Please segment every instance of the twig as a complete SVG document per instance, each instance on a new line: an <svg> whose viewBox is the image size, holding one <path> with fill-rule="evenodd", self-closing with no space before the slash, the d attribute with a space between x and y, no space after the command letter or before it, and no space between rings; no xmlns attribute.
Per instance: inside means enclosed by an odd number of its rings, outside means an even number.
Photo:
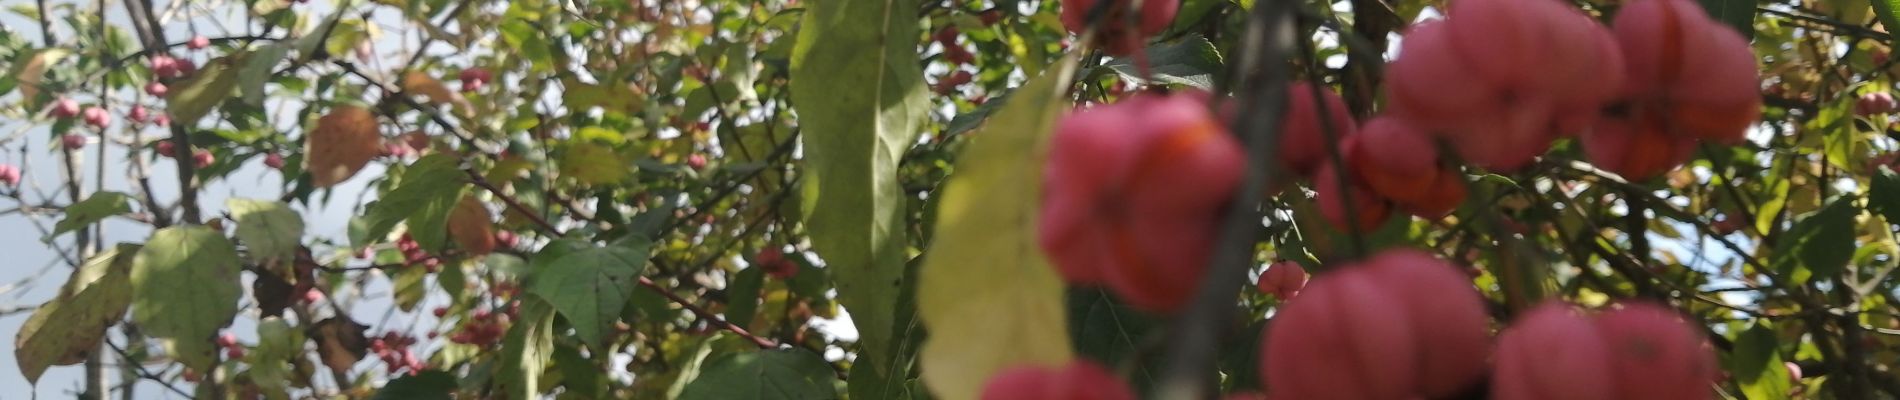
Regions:
<svg viewBox="0 0 1900 400"><path fill-rule="evenodd" d="M1239 109L1261 111L1239 114L1231 125L1247 146L1247 170L1221 227L1221 231L1195 298L1182 317L1172 340L1172 350L1157 391L1165 399L1198 399L1207 397L1214 375L1210 371L1216 354L1219 332L1233 316L1235 301L1244 279L1240 279L1252 265L1259 220L1258 205L1265 200L1265 188L1272 186L1276 168L1273 159L1281 133L1278 126L1286 107L1287 68L1283 61L1292 51L1296 26L1293 20L1295 1L1262 1L1257 3L1238 48L1244 49L1234 70Z"/></svg>

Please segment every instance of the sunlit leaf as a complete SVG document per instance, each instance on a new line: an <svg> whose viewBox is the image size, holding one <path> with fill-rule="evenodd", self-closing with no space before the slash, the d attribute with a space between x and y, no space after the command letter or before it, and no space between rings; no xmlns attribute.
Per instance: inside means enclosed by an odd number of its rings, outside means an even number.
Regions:
<svg viewBox="0 0 1900 400"><path fill-rule="evenodd" d="M129 244L121 244L93 257L74 271L57 296L36 309L21 326L16 337L14 356L22 373L28 382L36 382L48 366L78 364L98 350L108 328L121 320L132 300L132 289L129 277L132 261L141 246Z"/></svg>
<svg viewBox="0 0 1900 400"><path fill-rule="evenodd" d="M1015 92L1010 102L972 140L957 162L955 172L940 192L936 231L921 272L918 302L919 314L931 333L922 350L922 372L925 383L940 398L953 400L974 399L992 374L1005 367L1022 364L1061 365L1071 358L1063 286L1035 243L1041 174L1024 171L1040 171L1052 125L1069 107L1065 88L1075 67L1076 55L1069 55Z"/></svg>
<svg viewBox="0 0 1900 400"><path fill-rule="evenodd" d="M65 210L64 217L55 224L53 232L42 238L42 243L51 243L53 239L65 233L74 231L99 222L109 217L131 212L132 197L126 193L110 191L102 191L93 193L85 199L69 206Z"/></svg>
<svg viewBox="0 0 1900 400"><path fill-rule="evenodd" d="M293 257L304 231L304 223L302 217L284 203L275 201L232 198L227 201L227 207L237 223L236 236L247 248L249 256L255 260L281 260Z"/></svg>
<svg viewBox="0 0 1900 400"><path fill-rule="evenodd" d="M239 276L240 265L235 246L219 232L203 226L183 225L157 230L134 259L130 275L133 292L133 318L147 335L167 339L172 356L188 366L201 371L208 371L216 361L218 348L209 340L236 315L242 289Z"/></svg>
<svg viewBox="0 0 1900 400"><path fill-rule="evenodd" d="M607 349L606 339L637 283L637 279L646 266L649 245L642 240L631 244L594 247L571 251L556 257L552 263L537 271L531 292L547 300L575 329L581 340L597 351ZM549 256L545 253L536 258Z"/></svg>
<svg viewBox="0 0 1900 400"><path fill-rule="evenodd" d="M849 309L861 336L861 350L852 380L884 381L907 374L897 362L892 339L898 315L896 304L906 268L906 198L897 178L900 159L922 130L930 106L914 38L920 37L917 2L820 1L806 5L789 69L792 100L801 124L805 162L802 203L812 208L804 217L814 248L833 272L840 302ZM878 397L861 392L858 397Z"/></svg>

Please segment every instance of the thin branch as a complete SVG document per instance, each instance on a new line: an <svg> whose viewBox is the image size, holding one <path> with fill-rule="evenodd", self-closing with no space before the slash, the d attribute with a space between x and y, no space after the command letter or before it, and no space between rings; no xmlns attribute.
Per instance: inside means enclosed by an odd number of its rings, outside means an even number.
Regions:
<svg viewBox="0 0 1900 400"><path fill-rule="evenodd" d="M1280 137L1279 122L1285 113L1288 69L1283 60L1293 52L1296 26L1293 16L1297 5L1291 1L1261 1L1256 4L1238 48L1243 49L1234 70L1239 109L1260 111L1239 114L1230 126L1247 146L1247 170L1221 227L1220 235L1199 288L1171 339L1172 351L1157 387L1160 398L1191 399L1207 398L1215 375L1211 371L1218 347L1219 332L1233 316L1236 305L1235 299L1245 279L1240 279L1252 265L1260 218L1259 206L1265 199L1265 188L1273 186L1275 164L1272 160Z"/></svg>

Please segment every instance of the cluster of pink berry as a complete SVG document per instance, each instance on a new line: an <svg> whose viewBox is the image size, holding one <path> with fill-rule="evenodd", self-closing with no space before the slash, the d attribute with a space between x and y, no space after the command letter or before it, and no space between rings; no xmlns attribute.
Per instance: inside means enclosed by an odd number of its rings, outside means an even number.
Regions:
<svg viewBox="0 0 1900 400"><path fill-rule="evenodd" d="M215 162L215 157L208 149L193 149L192 154L192 159L193 163L196 168L204 168L209 166ZM175 145L170 139L163 139L154 144L154 151L161 156L168 157L175 157L176 153Z"/></svg>
<svg viewBox="0 0 1900 400"><path fill-rule="evenodd" d="M236 335L226 332L219 335L216 339L215 344L224 349L226 359L239 360L244 358L246 354L246 348L237 340Z"/></svg>
<svg viewBox="0 0 1900 400"><path fill-rule="evenodd" d="M424 267L428 272L433 273L438 272L441 267L441 260L437 257L420 248L420 244L414 240L410 234L405 233L396 241L396 248L401 252L404 257L404 265L411 267L420 266Z"/></svg>
<svg viewBox="0 0 1900 400"><path fill-rule="evenodd" d="M405 369L411 375L419 374L422 370L426 369L426 364L421 358L417 357L411 348L417 341L415 337L391 331L371 340L370 348L381 360L386 366L388 374L395 374Z"/></svg>
<svg viewBox="0 0 1900 400"><path fill-rule="evenodd" d="M753 265L762 269L768 275L782 280L794 277L799 271L799 266L786 258L786 254L778 248L767 248L760 251L753 261Z"/></svg>
<svg viewBox="0 0 1900 400"><path fill-rule="evenodd" d="M518 311L518 303L510 303L508 308L502 313L497 314L485 309L475 309L457 331L449 336L449 340L454 343L482 346L491 345L498 342L510 326ZM441 309L442 313L446 314L446 309Z"/></svg>
<svg viewBox="0 0 1900 400"><path fill-rule="evenodd" d="M1272 325L1261 339L1262 378L1272 399L1391 399L1446 398L1475 390L1489 372L1491 398L1504 400L1562 398L1587 399L1709 399L1718 370L1711 349L1699 330L1665 307L1633 301L1589 317L1561 301L1537 307L1503 330L1494 347L1484 301L1461 269L1419 250L1389 250L1316 278L1275 314ZM1056 369L1026 366L1007 369L992 377L983 394L986 400L1035 399L1134 399L1125 382L1093 365L1083 362Z"/></svg>

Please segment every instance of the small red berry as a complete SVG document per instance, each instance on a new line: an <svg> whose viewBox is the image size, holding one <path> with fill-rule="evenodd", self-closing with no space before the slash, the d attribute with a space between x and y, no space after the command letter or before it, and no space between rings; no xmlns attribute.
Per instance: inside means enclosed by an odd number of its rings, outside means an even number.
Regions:
<svg viewBox="0 0 1900 400"><path fill-rule="evenodd" d="M9 164L0 164L0 184L10 187L17 186L21 179L21 170L16 166Z"/></svg>
<svg viewBox="0 0 1900 400"><path fill-rule="evenodd" d="M210 46L210 39L202 35L198 35L191 38L187 43L187 47L193 50L200 50Z"/></svg>
<svg viewBox="0 0 1900 400"><path fill-rule="evenodd" d="M127 114L127 118L133 122L138 123L145 123L149 117L149 111L141 105L136 105L130 109Z"/></svg>
<svg viewBox="0 0 1900 400"><path fill-rule="evenodd" d="M235 347L237 344L237 339L234 334L227 332L220 334L216 340L216 344L221 347Z"/></svg>
<svg viewBox="0 0 1900 400"><path fill-rule="evenodd" d="M432 310L432 314L436 317L441 318L439 317L443 317L448 314L448 309L445 307L437 307Z"/></svg>
<svg viewBox="0 0 1900 400"><path fill-rule="evenodd" d="M497 243L506 248L513 248L519 244L519 238L514 232L502 230L504 231L497 231L494 235Z"/></svg>
<svg viewBox="0 0 1900 400"><path fill-rule="evenodd" d="M707 164L707 161L704 155L698 154L690 154L686 161L687 166L695 170L701 170L705 168Z"/></svg>
<svg viewBox="0 0 1900 400"><path fill-rule="evenodd" d="M241 359L245 357L245 352L244 348L240 347L231 347L226 350L226 357L229 359Z"/></svg>
<svg viewBox="0 0 1900 400"><path fill-rule="evenodd" d="M271 153L266 156L263 162L267 167L274 169L279 169L283 168L285 164L285 160L283 156L275 153Z"/></svg>
<svg viewBox="0 0 1900 400"><path fill-rule="evenodd" d="M171 140L166 139L160 141L155 144L155 151L160 155L166 157L171 157L175 156L175 146Z"/></svg>
<svg viewBox="0 0 1900 400"><path fill-rule="evenodd" d="M170 114L161 114L154 118L153 122L155 126L163 127L168 126L171 120Z"/></svg>
<svg viewBox="0 0 1900 400"><path fill-rule="evenodd" d="M78 115L81 110L76 100L68 98L62 98L55 101L51 113L54 117L63 118L70 118Z"/></svg>
<svg viewBox="0 0 1900 400"><path fill-rule="evenodd" d="M88 139L85 135L77 134L66 134L61 137L61 142L64 147L68 149L75 150L83 148L87 144Z"/></svg>
<svg viewBox="0 0 1900 400"><path fill-rule="evenodd" d="M104 128L108 126L110 122L110 116L108 112L102 108L94 106L86 109L83 113L83 118L85 123L96 128Z"/></svg>
<svg viewBox="0 0 1900 400"><path fill-rule="evenodd" d="M199 150L193 153L193 161L195 168L206 168L215 162L215 156L208 151L203 150Z"/></svg>
<svg viewBox="0 0 1900 400"><path fill-rule="evenodd" d="M168 86L158 81L152 81L147 84L144 89L147 94L156 97L164 97L169 93Z"/></svg>

